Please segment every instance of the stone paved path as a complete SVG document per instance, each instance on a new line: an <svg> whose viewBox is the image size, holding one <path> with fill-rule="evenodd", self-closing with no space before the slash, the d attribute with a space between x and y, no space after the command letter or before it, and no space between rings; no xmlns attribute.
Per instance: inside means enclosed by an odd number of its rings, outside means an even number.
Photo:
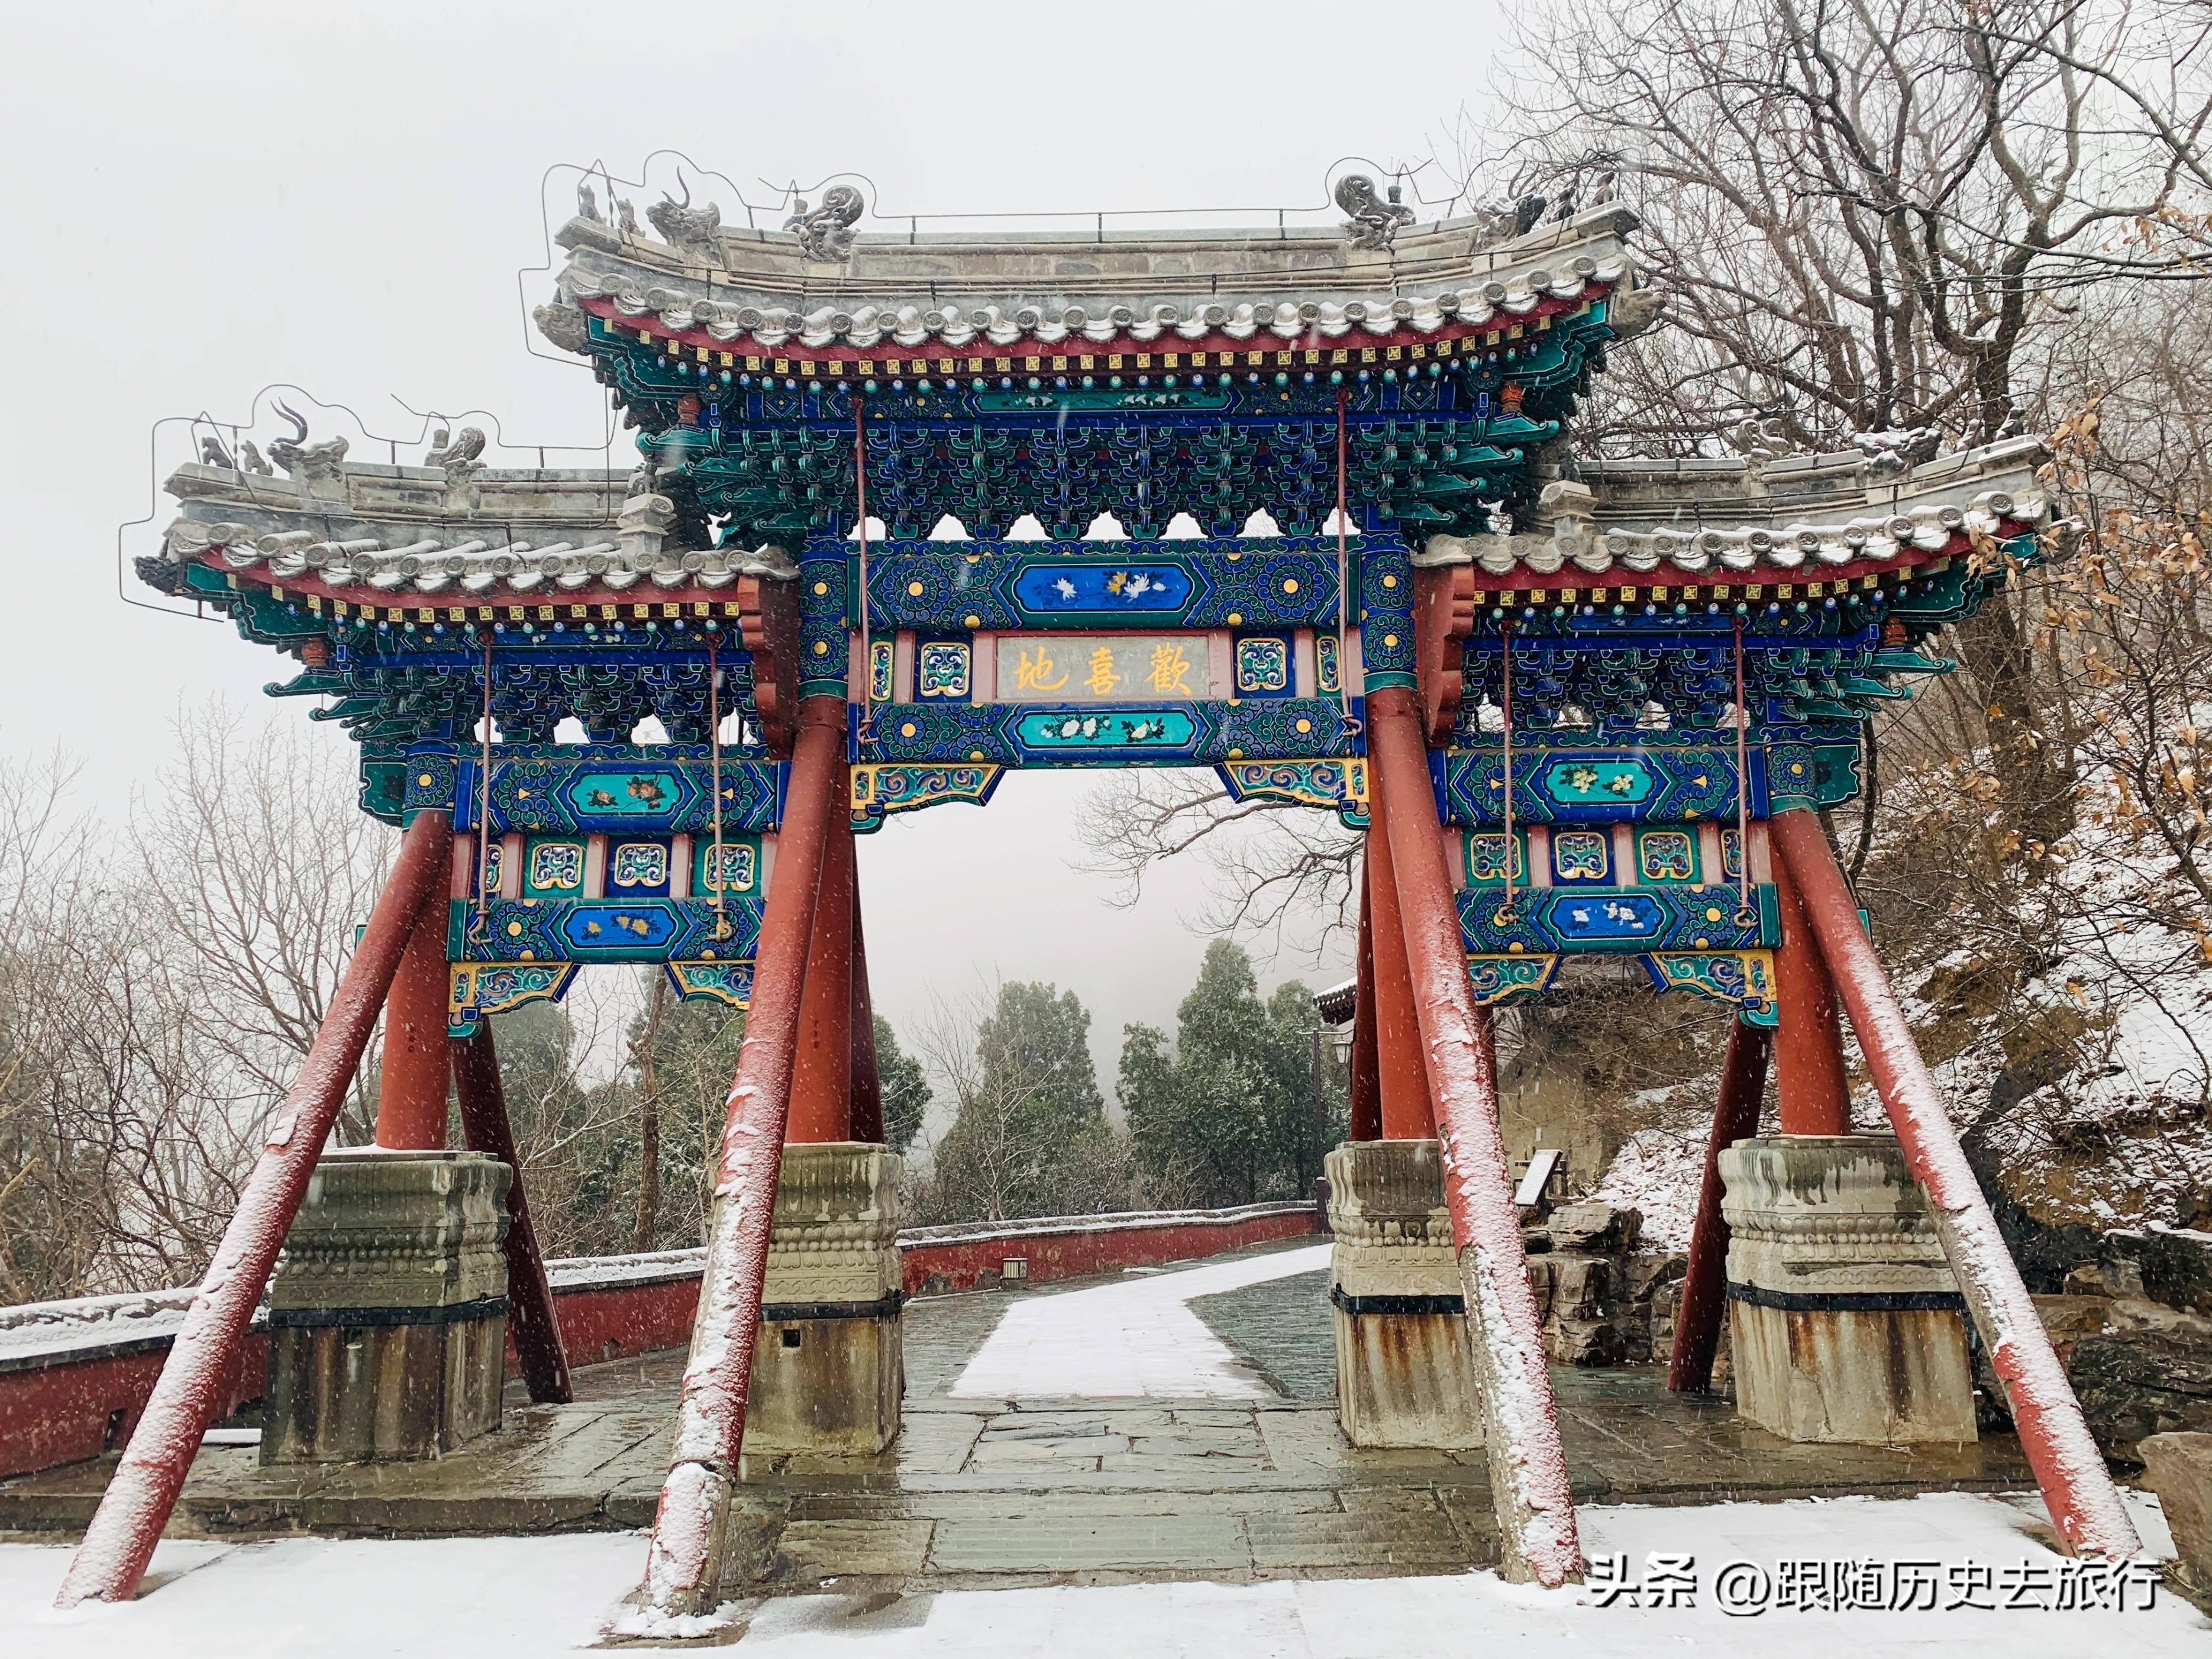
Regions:
<svg viewBox="0 0 2212 1659"><path fill-rule="evenodd" d="M1287 1397L1304 1402L1334 1402L1337 1373L1327 1264L1319 1270L1191 1299L1189 1306L1219 1338L1252 1361L1266 1378Z"/></svg>
<svg viewBox="0 0 2212 1659"><path fill-rule="evenodd" d="M1334 1344L1311 1245L1302 1243L1156 1276L919 1299L906 1309L906 1426L895 1447L877 1457L748 1457L730 1583L742 1594L811 1592L832 1584L839 1594L1203 1578L1229 1583L1449 1571L1495 1559L1484 1454L1351 1449L1339 1433L1328 1390ZM434 1463L264 1471L251 1447L209 1447L197 1459L172 1531L209 1537L486 1535L642 1528L649 1523L669 1455L682 1353L580 1368L573 1405L538 1407L511 1388L502 1430ZM1666 1395L1656 1368L1553 1373L1577 1500L1677 1504L1738 1498L2020 1489L2033 1483L2010 1436L1960 1448L1795 1447L1737 1422L1727 1400ZM110 1457L0 1483L0 1533L45 1537L82 1529L113 1467ZM1208 1391L1103 1398L1035 1391L1054 1375L1081 1386L1172 1387L1165 1362L1108 1346L1178 1314L1196 1327L1206 1359L1183 1370ZM978 1368L990 1358L1004 1394L965 1392L994 1372Z"/></svg>
<svg viewBox="0 0 2212 1659"><path fill-rule="evenodd" d="M1015 1399L1036 1396L1265 1399L1278 1397L1278 1390L1214 1334L1189 1306L1191 1299L1328 1268L1331 1246L1322 1243L1023 1301L1011 1307L949 1391L956 1397Z"/></svg>

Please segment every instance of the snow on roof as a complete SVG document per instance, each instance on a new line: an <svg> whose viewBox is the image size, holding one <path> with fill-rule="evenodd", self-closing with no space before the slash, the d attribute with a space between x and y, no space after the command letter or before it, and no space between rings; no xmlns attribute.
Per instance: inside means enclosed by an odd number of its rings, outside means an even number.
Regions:
<svg viewBox="0 0 2212 1659"><path fill-rule="evenodd" d="M1328 988L1316 994L1313 1000L1317 1014L1330 1024L1342 1024L1354 1016L1358 981L1354 977Z"/></svg>
<svg viewBox="0 0 2212 1659"><path fill-rule="evenodd" d="M1524 316L1547 299L1571 302L1609 289L1633 270L1621 241L1636 221L1624 208L1607 205L1508 238L1487 214L1403 228L1382 249L1353 246L1341 229L1034 232L854 237L842 261L811 259L799 238L775 231L719 229L677 246L592 219L571 218L555 240L570 252L556 302L536 312L540 331L565 350L581 347L583 302L601 301L623 318L653 317L674 334L699 330L725 346L744 340L761 349L897 347L927 349L1187 339L1219 333L1234 339L1421 336Z"/></svg>
<svg viewBox="0 0 2212 1659"><path fill-rule="evenodd" d="M343 462L310 479L278 478L197 463L177 469L166 486L186 505L165 537L170 560L207 559L226 570L377 603L385 596L441 594L465 603L495 595L544 601L574 593L730 590L741 577L794 574L781 549L683 549L667 544L665 503L655 496L624 501L629 475L615 471L406 467ZM1857 451L1767 463L1622 461L1589 464L1587 485L1547 488L1548 526L1538 532L1432 538L1413 556L1418 565L1472 563L1491 577L1534 580L1661 571L1728 580L1735 574L1900 567L1961 546L1960 536L2007 534L2045 523L2050 509L2033 476L2045 453L2032 438L1978 447L1899 470Z"/></svg>

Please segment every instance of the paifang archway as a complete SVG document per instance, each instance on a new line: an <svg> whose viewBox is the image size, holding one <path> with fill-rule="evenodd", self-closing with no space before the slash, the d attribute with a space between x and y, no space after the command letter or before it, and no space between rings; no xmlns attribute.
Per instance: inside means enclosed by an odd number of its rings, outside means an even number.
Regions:
<svg viewBox="0 0 2212 1659"><path fill-rule="evenodd" d="M363 808L405 828L398 865L63 1594L125 1596L137 1585L380 1008L390 1008L378 1142L398 1151L441 1146L450 1067L471 1146L511 1160L486 1015L562 991L580 963L662 963L679 992L748 1008L679 1435L646 1575L654 1606L690 1611L714 1600L786 1147L859 1147L880 1139L854 841L898 812L988 798L1006 768L1212 764L1231 793L1314 805L1368 832L1353 1073L1355 1140L1439 1140L1461 1307L1470 1323L1506 1571L1557 1584L1582 1562L1498 1121L1487 1006L1543 992L1571 955L1632 956L1661 988L1723 999L1740 1011L1714 1152L1750 1133L1773 1030L1785 1141L1847 1134L1837 1001L1855 1024L1957 1286L1911 1312L1963 1298L2004 1382L2060 1534L2074 1548L2124 1555L2135 1540L1942 1110L1812 813L1857 793L1858 721L1937 664L1915 647L1977 604L2000 558L2042 556L2032 445L2000 445L1913 467L1850 453L1753 470L1741 462L1574 462L1567 428L1607 344L1649 323L1620 209L1603 204L1533 228L1485 216L1422 227L1347 179L1340 229L1146 235L856 237L849 191L781 233L726 233L693 209L655 210L656 240L583 195L542 333L586 360L640 433L637 473L487 470L466 435L416 467L356 465L303 430L270 447L286 478L217 450L169 482L185 506L144 578L217 607L301 666L276 695L323 696L360 743ZM559 1398L568 1384L519 1190L508 1189L508 1301L532 1392ZM1701 1382L1722 1306L1717 1179L1710 1170L1675 1380ZM1730 1296L1784 1314L1875 1312L1885 1292L1787 1292L1730 1281ZM671 741L629 741L652 714ZM1085 538L1109 514L1125 539ZM553 742L572 716L591 741Z"/></svg>

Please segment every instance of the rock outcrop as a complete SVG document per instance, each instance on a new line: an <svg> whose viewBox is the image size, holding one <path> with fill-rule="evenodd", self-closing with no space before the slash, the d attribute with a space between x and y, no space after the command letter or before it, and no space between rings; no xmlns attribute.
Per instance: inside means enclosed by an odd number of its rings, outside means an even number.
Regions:
<svg viewBox="0 0 2212 1659"><path fill-rule="evenodd" d="M1597 1201L1564 1206L1524 1232L1529 1273L1548 1355L1555 1363L1588 1367L1664 1361L1671 1342L1674 1310L1686 1259L1679 1253L1640 1250L1641 1212Z"/></svg>

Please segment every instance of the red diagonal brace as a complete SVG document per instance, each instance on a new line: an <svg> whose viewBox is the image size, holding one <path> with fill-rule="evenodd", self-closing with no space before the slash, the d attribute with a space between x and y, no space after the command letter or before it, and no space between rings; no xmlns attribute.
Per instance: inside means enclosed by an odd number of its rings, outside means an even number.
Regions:
<svg viewBox="0 0 2212 1659"><path fill-rule="evenodd" d="M1437 1135L1434 1090L1425 1059L1416 979L1407 957L1413 929L1403 914L1395 864L1395 836L1370 831L1364 844L1363 861L1370 915L1369 950L1381 1139L1424 1140ZM1377 764L1370 779L1370 811L1378 823L1389 821L1392 805L1386 769ZM1424 765L1422 789L1408 810L1434 815Z"/></svg>
<svg viewBox="0 0 2212 1659"><path fill-rule="evenodd" d="M2142 1545L1980 1187L1960 1147L1886 972L1862 926L1856 907L1814 815L1801 809L1769 820L1771 842L1784 860L1909 1165L1925 1195L1932 1221L1992 1365L2006 1391L2020 1438L2058 1534L2073 1553L2119 1559L2136 1554Z"/></svg>
<svg viewBox="0 0 2212 1659"><path fill-rule="evenodd" d="M852 1105L851 1139L859 1143L883 1143L885 1139L879 1059L875 1041L872 994L868 980L863 926L855 865L852 907L851 1029L853 1052L851 1068Z"/></svg>
<svg viewBox="0 0 2212 1659"><path fill-rule="evenodd" d="M521 1372L532 1401L543 1403L569 1403L573 1397L570 1376L555 1311L550 1286L530 1217L489 1020L486 1016L474 1036L452 1043L452 1060L465 1144L469 1150L494 1156L508 1165L512 1173L506 1200L509 1224L505 1243L508 1288L508 1324Z"/></svg>
<svg viewBox="0 0 2212 1659"><path fill-rule="evenodd" d="M1494 1048L1487 1011L1474 1004L1413 694L1405 688L1384 688L1366 698L1370 757L1381 771L1382 805L1419 1035L1443 1149L1446 1199L1482 1387L1486 1455L1501 1540L1501 1572L1508 1578L1556 1586L1579 1574L1583 1565L1568 1475L1499 1126ZM1377 915L1376 954L1387 949Z"/></svg>
<svg viewBox="0 0 2212 1659"><path fill-rule="evenodd" d="M422 812L408 826L395 864L293 1085L275 1116L265 1143L129 1443L57 1595L57 1605L66 1608L90 1597L120 1602L135 1594L212 1418L218 1393L228 1376L397 971L412 924L433 889L448 878L452 823L443 812Z"/></svg>
<svg viewBox="0 0 2212 1659"><path fill-rule="evenodd" d="M785 1139L794 1145L842 1142L852 1140L854 1030L852 903L855 848L845 811L836 811L827 829L815 911L811 920ZM833 781L833 799L842 801L847 791L847 768L838 766Z"/></svg>
<svg viewBox="0 0 2212 1659"><path fill-rule="evenodd" d="M846 810L833 794L843 751L846 704L842 698L810 697L799 704L795 753L757 954L752 1004L731 1095L690 1360L684 1373L675 1453L659 1504L643 1589L647 1603L660 1613L693 1614L711 1611L719 1594L731 1492L736 1480L799 1029L804 977L824 869L830 812Z"/></svg>
<svg viewBox="0 0 2212 1659"><path fill-rule="evenodd" d="M1723 1186L1717 1162L1721 1152L1736 1141L1757 1133L1772 1039L1771 1032L1739 1021L1733 1027L1724 1060L1713 1125L1710 1133L1683 1288L1679 1304L1667 1385L1671 1391L1703 1391L1709 1389L1725 1303L1725 1261L1730 1232L1722 1212Z"/></svg>
<svg viewBox="0 0 2212 1659"><path fill-rule="evenodd" d="M1358 1143L1382 1139L1382 1118L1376 1007L1375 957L1371 929L1372 917L1364 858L1361 874L1353 1028L1349 1070L1349 1139Z"/></svg>

